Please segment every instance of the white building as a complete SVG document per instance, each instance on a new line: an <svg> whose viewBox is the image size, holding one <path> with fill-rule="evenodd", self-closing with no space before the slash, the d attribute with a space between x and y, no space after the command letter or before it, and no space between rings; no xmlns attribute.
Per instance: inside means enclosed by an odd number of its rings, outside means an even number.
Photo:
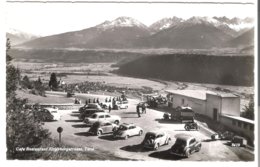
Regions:
<svg viewBox="0 0 260 167"><path fill-rule="evenodd" d="M188 106L193 109L195 113L199 114L204 115L234 131L238 134L243 135L251 139L255 138L254 137L254 121L240 117L240 97L230 93L218 93L210 91L202 90L167 90L168 96L167 94L168 103L169 107L175 108L179 106Z"/></svg>

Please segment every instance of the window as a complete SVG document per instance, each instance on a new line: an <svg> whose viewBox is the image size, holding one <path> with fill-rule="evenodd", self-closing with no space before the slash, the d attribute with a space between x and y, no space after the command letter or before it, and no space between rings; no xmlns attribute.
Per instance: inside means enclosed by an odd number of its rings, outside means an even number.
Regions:
<svg viewBox="0 0 260 167"><path fill-rule="evenodd" d="M241 129L242 124L239 120L238 122L238 127L240 127Z"/></svg>
<svg viewBox="0 0 260 167"><path fill-rule="evenodd" d="M99 118L104 118L104 115L100 115Z"/></svg>
<svg viewBox="0 0 260 167"><path fill-rule="evenodd" d="M185 100L183 98L182 101L182 105L184 105Z"/></svg>
<svg viewBox="0 0 260 167"><path fill-rule="evenodd" d="M244 122L243 126L244 124L243 128L244 126L244 129L247 129L248 125L248 124Z"/></svg>
<svg viewBox="0 0 260 167"><path fill-rule="evenodd" d="M254 130L254 126L252 125L250 125L250 130L253 131Z"/></svg>
<svg viewBox="0 0 260 167"><path fill-rule="evenodd" d="M193 145L191 144L195 143L196 140L195 139L191 139L191 142L190 140L189 145Z"/></svg>
<svg viewBox="0 0 260 167"><path fill-rule="evenodd" d="M234 120L232 120L232 125L236 125L236 121Z"/></svg>
<svg viewBox="0 0 260 167"><path fill-rule="evenodd" d="M108 115L105 115L105 118L110 118L112 116Z"/></svg>

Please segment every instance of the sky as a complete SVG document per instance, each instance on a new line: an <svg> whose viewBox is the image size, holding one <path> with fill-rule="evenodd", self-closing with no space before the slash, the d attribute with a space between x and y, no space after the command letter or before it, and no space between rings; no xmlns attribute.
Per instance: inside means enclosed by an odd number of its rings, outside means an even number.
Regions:
<svg viewBox="0 0 260 167"><path fill-rule="evenodd" d="M184 3L186 4L174 3L13 3L7 2L5 9L5 22L7 31L10 29L15 29L36 35L45 36L71 31L79 30L95 26L107 20L113 20L121 16L127 16L138 20L148 26L161 19L167 17L172 17L174 16L186 19L195 16L207 16L211 17L216 16L225 16L230 18L237 17L243 18L248 17L254 17L256 5L252 4L194 4ZM248 1L252 3L252 0Z"/></svg>

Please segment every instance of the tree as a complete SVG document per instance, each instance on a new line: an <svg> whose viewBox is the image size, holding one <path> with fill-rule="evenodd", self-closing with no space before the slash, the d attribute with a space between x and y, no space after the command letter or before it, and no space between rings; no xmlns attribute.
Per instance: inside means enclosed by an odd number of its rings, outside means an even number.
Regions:
<svg viewBox="0 0 260 167"><path fill-rule="evenodd" d="M253 97L252 100L251 98L248 104L248 105L243 108L243 114L242 112L241 117L247 118L253 120L254 120L254 102Z"/></svg>
<svg viewBox="0 0 260 167"><path fill-rule="evenodd" d="M29 110L25 109L25 107L27 100L25 99L20 99L16 98L16 93L15 93L20 77L19 79L20 74L19 69L15 68L11 63L12 57L8 53L10 46L10 42L7 38L6 53L6 62L7 60L6 67L6 79L7 85L6 96L7 100L6 109L6 130L7 152L7 159L30 159L29 155L25 152L20 152L15 149L18 147L35 147L41 144L41 141L49 137L49 133L48 130L44 130L41 125L39 121L35 118L33 110Z"/></svg>
<svg viewBox="0 0 260 167"><path fill-rule="evenodd" d="M50 77L49 86L52 90L57 90L58 86L57 77L56 79L56 74L54 73L52 73Z"/></svg>
<svg viewBox="0 0 260 167"><path fill-rule="evenodd" d="M22 80L22 86L23 88L32 89L32 85L27 75L25 75Z"/></svg>

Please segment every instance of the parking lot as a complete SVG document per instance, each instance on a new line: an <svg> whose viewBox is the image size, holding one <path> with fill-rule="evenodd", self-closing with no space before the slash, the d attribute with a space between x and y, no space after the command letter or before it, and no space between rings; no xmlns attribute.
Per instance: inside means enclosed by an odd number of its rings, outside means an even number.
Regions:
<svg viewBox="0 0 260 167"><path fill-rule="evenodd" d="M51 137L58 140L58 134L56 130L59 126L63 128L62 137L62 142L77 147L83 147L93 148L93 151L106 151L114 154L119 157L140 160L170 160L193 161L254 161L254 154L245 148L235 147L231 147L224 144L228 141L210 141L210 133L204 133L208 130L204 128L198 131L185 131L184 124L163 120L163 112L148 108L146 114L142 114L139 119L136 110L136 104L140 101L132 99L129 99L129 106L127 109L115 110L110 111L112 115L118 115L122 118L121 123L134 123L144 129L144 133L155 130L162 130L168 132L170 135L172 140L169 144L161 147L157 151L143 149L140 143L144 140L144 135L131 137L127 140L117 139L113 138L112 134L103 135L99 137L89 135L87 132L89 128L88 126L78 119L79 111L60 111L62 116L60 121L46 122L43 126L51 131ZM193 136L202 142L202 147L200 151L193 154L188 158L182 158L169 154L169 150L175 141L175 135L188 134ZM99 98L102 103L107 96L83 94L77 94L76 98L80 98L84 103L86 99L93 98Z"/></svg>

